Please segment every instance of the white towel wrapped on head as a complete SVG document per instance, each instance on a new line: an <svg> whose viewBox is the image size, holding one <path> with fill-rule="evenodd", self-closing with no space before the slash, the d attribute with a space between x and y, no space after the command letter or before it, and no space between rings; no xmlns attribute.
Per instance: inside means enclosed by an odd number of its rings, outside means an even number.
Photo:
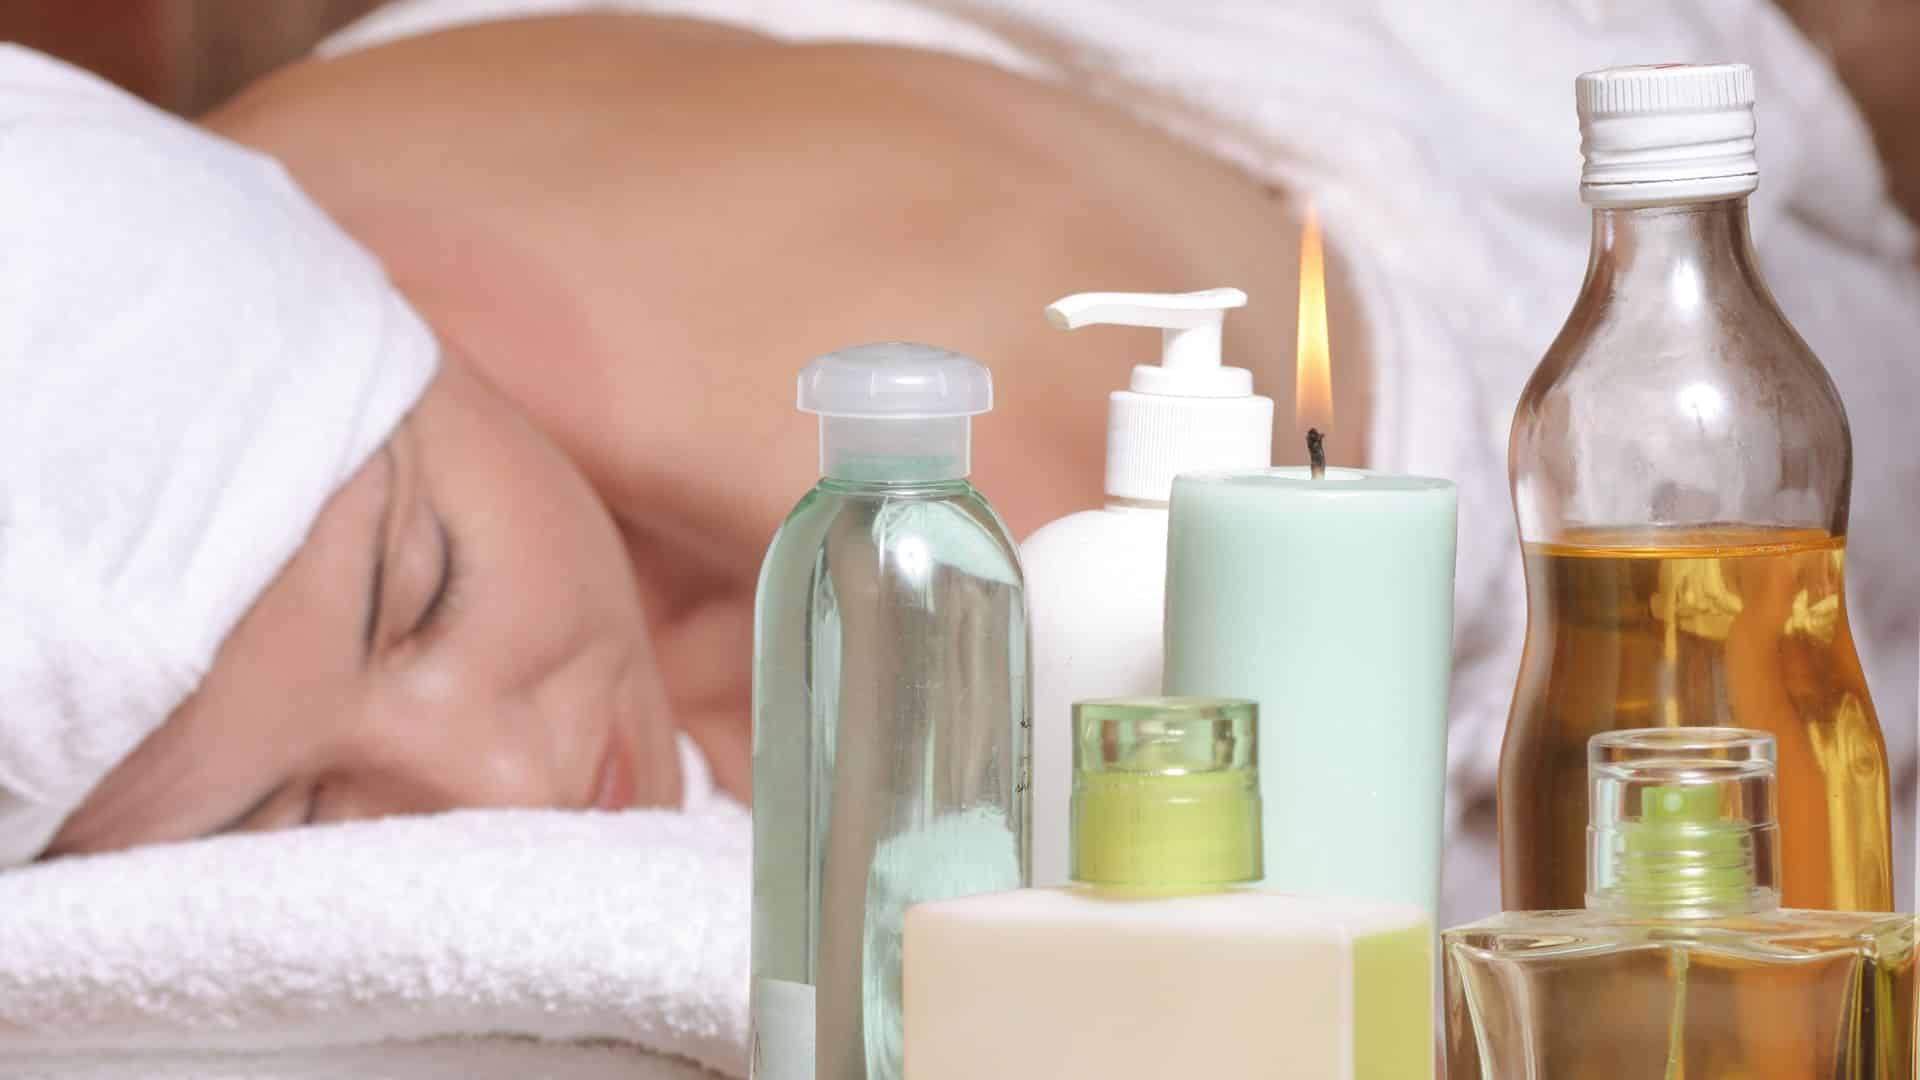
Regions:
<svg viewBox="0 0 1920 1080"><path fill-rule="evenodd" d="M0 44L0 593L0 1076L113 1078L508 1077L684 1077L700 1067L744 1074L750 837L746 811L712 793L705 765L683 737L684 812L478 811L215 838L29 864L97 783L193 693L231 630L299 547L327 500L387 438L428 385L439 356L432 334L391 287L378 263L311 204L275 162L150 108L94 77L24 49Z"/></svg>
<svg viewBox="0 0 1920 1080"><path fill-rule="evenodd" d="M0 867L35 857L93 787L195 689L229 632L300 545L325 502L387 438L431 378L438 356L433 335L390 286L378 262L313 206L275 162L157 111L97 78L20 47L0 44L0 512Z"/></svg>

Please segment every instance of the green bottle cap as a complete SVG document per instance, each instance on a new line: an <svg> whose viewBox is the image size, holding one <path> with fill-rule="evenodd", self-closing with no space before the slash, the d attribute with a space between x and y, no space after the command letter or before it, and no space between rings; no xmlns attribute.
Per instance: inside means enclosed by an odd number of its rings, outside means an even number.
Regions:
<svg viewBox="0 0 1920 1080"><path fill-rule="evenodd" d="M1253 701L1214 698L1139 698L1089 701L1075 704L1070 876L1078 883L1151 889L1179 889L1255 882L1263 876L1256 746L1257 709Z"/></svg>
<svg viewBox="0 0 1920 1080"><path fill-rule="evenodd" d="M1666 728L1604 733L1590 742L1589 906L1660 916L1716 915L1763 910L1777 905L1778 828L1775 822L1774 743L1765 733L1726 728Z"/></svg>

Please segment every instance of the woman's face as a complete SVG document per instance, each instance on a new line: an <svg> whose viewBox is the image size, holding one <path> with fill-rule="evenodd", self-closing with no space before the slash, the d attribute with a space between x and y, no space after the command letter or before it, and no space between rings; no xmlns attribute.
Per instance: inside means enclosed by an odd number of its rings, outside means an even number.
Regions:
<svg viewBox="0 0 1920 1080"><path fill-rule="evenodd" d="M199 690L106 779L64 825L49 853L95 851L217 833L468 807L618 808L678 802L679 769L664 689L653 661L627 552L606 509L571 463L479 378L450 358L407 420L323 509L303 546L228 638Z"/></svg>

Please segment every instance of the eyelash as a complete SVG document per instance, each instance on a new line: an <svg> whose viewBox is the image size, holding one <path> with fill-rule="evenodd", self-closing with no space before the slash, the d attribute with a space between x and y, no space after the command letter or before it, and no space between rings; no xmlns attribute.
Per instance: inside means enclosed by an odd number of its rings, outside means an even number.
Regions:
<svg viewBox="0 0 1920 1080"><path fill-rule="evenodd" d="M430 600L428 608L413 631L408 636L411 641L429 641L445 623L450 612L457 602L464 569L460 548L453 532L442 519L437 519L445 550L445 582Z"/></svg>

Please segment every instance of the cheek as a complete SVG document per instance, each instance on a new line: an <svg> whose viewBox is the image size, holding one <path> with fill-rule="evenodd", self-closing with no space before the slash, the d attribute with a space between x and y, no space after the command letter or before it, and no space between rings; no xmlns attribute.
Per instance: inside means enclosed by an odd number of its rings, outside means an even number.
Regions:
<svg viewBox="0 0 1920 1080"><path fill-rule="evenodd" d="M484 714L503 706L517 714L530 710L542 721L537 726L564 740L573 729L606 731L595 717L611 708L621 715L635 712L634 682L656 682L631 560L613 518L579 469L510 405L456 364L445 371L445 383L421 413L431 498L453 536L459 572L431 673L422 672L422 690L460 700Z"/></svg>
<svg viewBox="0 0 1920 1080"><path fill-rule="evenodd" d="M528 454L514 468L476 469L469 476L486 479L485 490L472 492L464 522L454 506L447 507L449 527L460 533L460 579L447 624L449 640L467 635L478 654L472 662L520 681L537 677L608 640L632 639L644 647L644 629L638 592L627 551L610 516L581 476L570 467L558 468L543 454Z"/></svg>

